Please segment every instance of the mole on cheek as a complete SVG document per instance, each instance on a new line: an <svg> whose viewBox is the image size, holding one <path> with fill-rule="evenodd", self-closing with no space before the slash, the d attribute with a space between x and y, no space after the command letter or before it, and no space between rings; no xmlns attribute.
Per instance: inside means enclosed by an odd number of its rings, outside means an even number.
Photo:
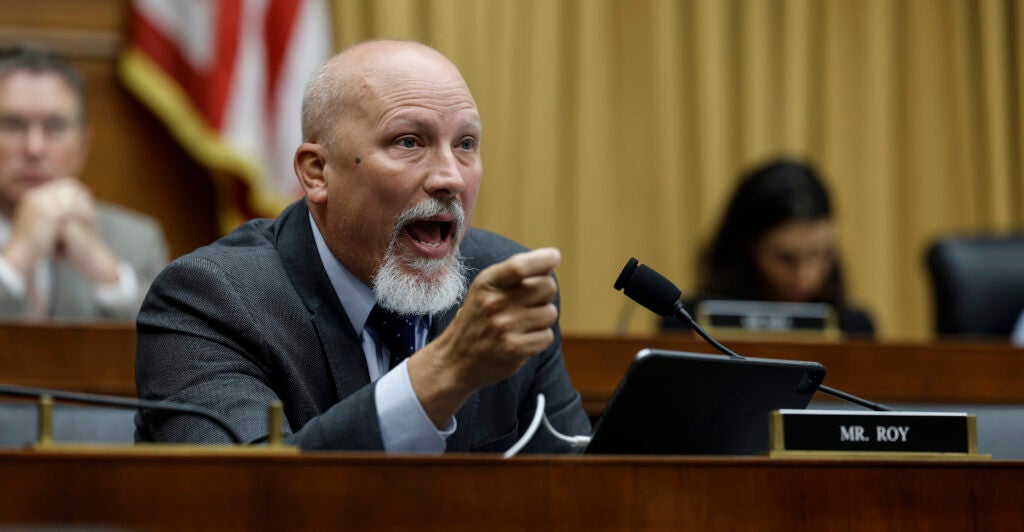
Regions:
<svg viewBox="0 0 1024 532"><path fill-rule="evenodd" d="M361 158L357 156L356 158L355 156L355 164L357 164L357 165L361 163Z"/></svg>

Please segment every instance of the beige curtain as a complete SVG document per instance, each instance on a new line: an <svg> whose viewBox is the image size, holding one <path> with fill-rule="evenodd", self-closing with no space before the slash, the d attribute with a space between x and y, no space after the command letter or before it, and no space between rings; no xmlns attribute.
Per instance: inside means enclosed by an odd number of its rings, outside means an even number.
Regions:
<svg viewBox="0 0 1024 532"><path fill-rule="evenodd" d="M572 333L609 333L623 320L631 331L653 331L654 319L645 310L622 314L625 298L610 286L630 255L664 272L686 290L694 289L695 257L713 229L740 171L779 153L811 159L823 171L837 203L843 257L852 298L872 311L885 339L925 339L932 333L931 298L922 254L933 239L949 232L1008 231L1024 225L1024 187L1021 128L1024 119L1024 6L1013 0L376 0L334 0L333 14L339 48L369 38L417 39L438 48L460 66L483 112L485 177L473 225L502 233L530 246L557 245L565 258L558 272L562 290L563 328Z"/></svg>

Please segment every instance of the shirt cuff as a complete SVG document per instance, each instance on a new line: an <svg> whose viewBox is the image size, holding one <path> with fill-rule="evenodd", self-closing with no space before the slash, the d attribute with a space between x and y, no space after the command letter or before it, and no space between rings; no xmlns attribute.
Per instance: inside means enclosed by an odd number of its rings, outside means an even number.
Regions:
<svg viewBox="0 0 1024 532"><path fill-rule="evenodd" d="M8 262L3 256L0 256L0 283L5 287L12 297L22 299L26 297L26 290L24 277L12 266Z"/></svg>
<svg viewBox="0 0 1024 532"><path fill-rule="evenodd" d="M94 290L94 299L101 306L107 308L114 308L134 304L137 298L138 290L137 279L133 268L129 263L121 261L118 266L118 280L114 283L96 286Z"/></svg>
<svg viewBox="0 0 1024 532"><path fill-rule="evenodd" d="M407 368L407 359L387 373L376 382L375 399L380 428L385 451L392 453L417 453L440 454L445 450L447 437L454 433L457 425L453 416L442 430L437 429L426 414L413 391Z"/></svg>

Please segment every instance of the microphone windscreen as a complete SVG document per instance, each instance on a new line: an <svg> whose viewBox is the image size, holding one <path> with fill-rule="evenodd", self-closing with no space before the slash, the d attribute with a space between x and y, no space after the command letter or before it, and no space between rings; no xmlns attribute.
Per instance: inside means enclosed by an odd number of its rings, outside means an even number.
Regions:
<svg viewBox="0 0 1024 532"><path fill-rule="evenodd" d="M676 305L681 295L680 289L662 275L645 265L640 265L635 258L631 258L623 269L615 283L615 288L623 290L626 295L649 310L661 316L674 316Z"/></svg>
<svg viewBox="0 0 1024 532"><path fill-rule="evenodd" d="M623 290L629 281L639 263L637 259L633 257L631 257L623 268L613 285L615 290Z"/></svg>

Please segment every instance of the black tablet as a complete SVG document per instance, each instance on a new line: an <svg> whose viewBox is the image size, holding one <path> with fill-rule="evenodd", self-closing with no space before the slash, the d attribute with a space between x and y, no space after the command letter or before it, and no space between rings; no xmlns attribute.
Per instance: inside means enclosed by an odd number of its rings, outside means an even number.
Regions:
<svg viewBox="0 0 1024 532"><path fill-rule="evenodd" d="M724 356L645 349L639 352L595 425L592 440L584 452L590 454L638 454L733 455L765 453L769 448L769 412L781 408L801 409L807 406L827 372L820 363L758 358L732 358Z"/></svg>

